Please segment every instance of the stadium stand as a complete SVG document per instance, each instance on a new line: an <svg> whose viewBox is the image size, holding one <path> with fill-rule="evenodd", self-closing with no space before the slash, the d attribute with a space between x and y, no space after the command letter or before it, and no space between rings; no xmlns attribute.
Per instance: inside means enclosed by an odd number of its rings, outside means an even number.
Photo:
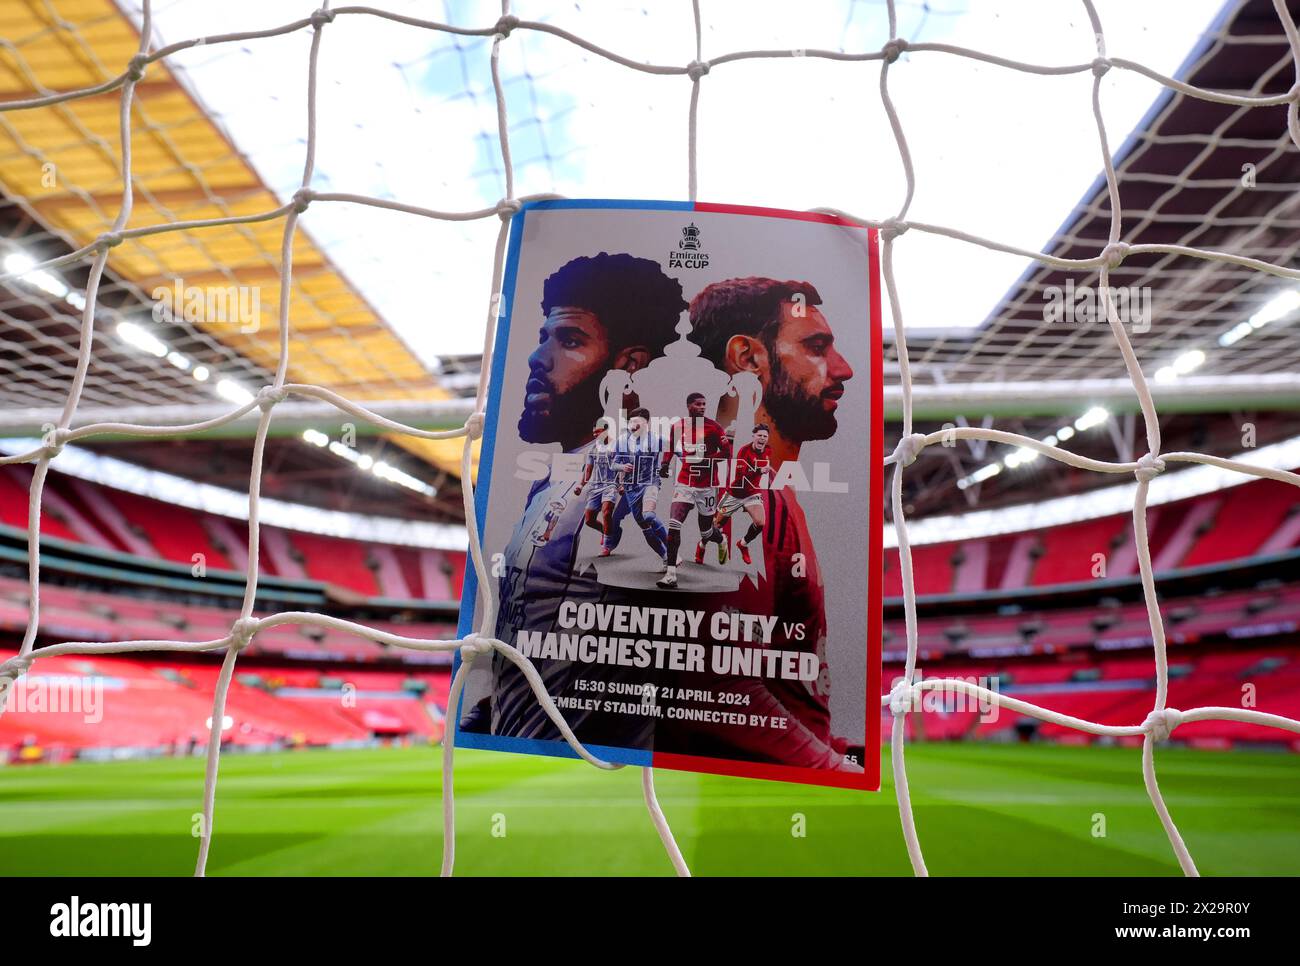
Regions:
<svg viewBox="0 0 1300 966"><path fill-rule="evenodd" d="M930 676L953 673L1077 716L1114 724L1141 720L1151 701L1150 629L1138 586L1130 520L1117 515L1031 532L914 547L920 655ZM1300 574L1300 514L1287 487L1263 480L1151 510L1151 536L1174 671L1170 704L1240 704L1243 684L1252 684L1279 714L1300 712L1300 581L1278 580L1276 574ZM48 556L39 630L40 640L215 639L226 633L242 584L238 569L246 563L244 523L53 474L47 487L42 533ZM284 624L261 632L246 652L230 698L228 743L237 748L332 745L383 740L427 740L440 736L449 680L445 659L395 649L343 633ZM261 552L266 613L290 601L336 602L335 612L402 635L449 639L466 560L461 552L365 543L263 526ZM194 751L203 744L216 660L161 661L138 657L53 658L41 668L50 681L100 680L114 721L110 728L87 727L76 714L7 714L0 718L0 747L11 762L123 752ZM1090 740L1077 732L1004 713L994 720L935 695L908 723L913 737L929 740ZM0 551L23 544L29 467L0 467ZM29 590L20 570L0 571L0 648L15 650L27 620ZM885 684L899 671L905 640L897 553L886 557ZM1279 737L1249 726L1220 722L1179 729L1178 739L1207 749ZM196 553L204 554L208 577L195 580L189 571ZM1107 566L1099 578L1093 554L1105 555Z"/></svg>
<svg viewBox="0 0 1300 966"><path fill-rule="evenodd" d="M37 673L23 679L0 723L0 761L58 760L86 752L92 757L107 750L191 753L205 742L211 706L209 697L217 675L217 661L191 664L119 657L54 657ZM446 700L446 674L376 675L360 671L332 677L316 670L272 665L241 673L230 689L225 740L232 746L259 748L360 744L382 736L438 740L442 732L442 707ZM80 702L52 712L41 704L54 688L82 695ZM0 651L0 661L14 652Z"/></svg>
<svg viewBox="0 0 1300 966"><path fill-rule="evenodd" d="M171 600L157 600L60 586L53 583L42 589L42 636L91 641L170 638L185 641L199 641L217 638L228 632L231 610ZM409 661L422 656L390 649L366 639L337 632L304 634L296 626L282 625L262 631L247 652L251 655L267 654L298 658L367 661L387 659ZM0 577L0 629L10 634L20 634L26 623L28 608L28 588L22 580ZM446 621L373 622L380 629L408 636L443 638L453 636L453 625Z"/></svg>
<svg viewBox="0 0 1300 966"><path fill-rule="evenodd" d="M366 548L357 542L298 532L288 534L297 558L303 561L307 576L312 579L345 587L370 596L379 596L379 587L369 567Z"/></svg>
<svg viewBox="0 0 1300 966"><path fill-rule="evenodd" d="M242 570L247 562L245 523L52 473L46 483L42 534L101 549L191 565L196 553L202 553L207 569ZM260 563L267 575L331 584L368 597L449 601L458 598L465 567L465 552L361 543L264 525L261 530ZM25 533L30 466L0 466L0 525Z"/></svg>
<svg viewBox="0 0 1300 966"><path fill-rule="evenodd" d="M969 541L914 546L912 550L917 593L922 595L1018 589L1026 586L1042 587L1093 579L1094 554L1105 555L1107 576L1131 576L1137 572L1131 521L1126 514L1058 526L1039 533L1018 533ZM1266 480L1150 509L1149 536L1155 570L1159 572L1283 552L1300 545L1300 507L1287 484ZM902 596L897 550L886 551L885 595Z"/></svg>
<svg viewBox="0 0 1300 966"><path fill-rule="evenodd" d="M209 530L204 527L200 515L182 508L109 488L102 488L109 502L133 528L138 528L154 555L160 558L190 564L195 553L203 553L207 566L218 569L234 569L232 562L212 541Z"/></svg>
<svg viewBox="0 0 1300 966"><path fill-rule="evenodd" d="M1296 527L1290 527L1291 540L1281 547L1272 537L1284 531L1283 526L1289 516L1293 524L1300 519L1293 487L1273 481L1262 481L1249 487L1228 491L1212 518L1206 520L1203 534L1179 562L1186 566L1215 563L1250 556L1261 551L1267 543L1272 553L1295 546Z"/></svg>
<svg viewBox="0 0 1300 966"><path fill-rule="evenodd" d="M1125 517L1108 517L1100 519L1057 527L1043 533L1040 538L1038 559L1033 571L1031 583L1036 587L1087 580L1093 577L1094 553L1109 557L1115 544L1129 530Z"/></svg>
<svg viewBox="0 0 1300 966"><path fill-rule="evenodd" d="M24 466L0 466L0 519L6 526L16 529L25 529L27 524L28 489L31 477L31 468ZM41 516L41 533L70 540L85 540L82 535L72 530L64 521L61 513L53 505ZM85 541L104 545L104 538L96 532L97 538Z"/></svg>
<svg viewBox="0 0 1300 966"><path fill-rule="evenodd" d="M1108 576L1130 576L1137 572L1130 522L1124 514L1027 533L913 547L917 594L928 595L1042 587L1093 579L1094 554L1105 554ZM41 523L44 534L101 548L189 564L194 553L204 553L208 568L238 570L246 564L242 523L51 473L46 489L48 504ZM1224 491L1151 509L1150 540L1157 572L1243 559L1263 553L1278 553L1300 546L1300 510L1288 485L1263 479ZM266 573L296 580L315 580L365 595L399 599L455 600L466 568L464 552L361 543L264 525L260 557ZM0 466L0 524L24 530L29 466ZM896 550L886 552L885 594L894 598L903 594Z"/></svg>
<svg viewBox="0 0 1300 966"><path fill-rule="evenodd" d="M1127 724L1144 717L1152 701L1154 677L1149 659L1137 657L1081 661L945 663L931 671L930 676L958 677L1068 714L1108 724ZM1170 706L1222 705L1241 706L1244 688L1254 688L1254 698L1288 715L1300 710L1300 656L1291 640L1288 657L1279 657L1276 649L1205 649L1193 654L1181 654L1171 666ZM970 738L1000 741L1040 739L1074 743L1099 740L1060 725L1040 723L1005 710L979 709L974 703L934 694L908 717L909 737L939 740ZM1177 740L1197 747L1222 748L1237 742L1276 744L1300 752L1300 739L1270 734L1260 728L1233 722L1203 722L1179 728ZM1120 744L1140 744L1140 739L1120 739ZM901 665L886 671L901 672Z"/></svg>

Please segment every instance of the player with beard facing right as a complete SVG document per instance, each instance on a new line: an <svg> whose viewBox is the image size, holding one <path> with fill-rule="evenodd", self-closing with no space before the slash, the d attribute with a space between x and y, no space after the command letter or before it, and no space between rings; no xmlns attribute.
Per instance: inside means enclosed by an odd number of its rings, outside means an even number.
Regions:
<svg viewBox="0 0 1300 966"><path fill-rule="evenodd" d="M736 593L719 595L714 606L779 617L776 634L766 647L814 652L820 660L820 675L813 681L722 676L692 686L749 695L748 712L789 721L787 730L695 722L681 728L662 729L655 746L663 751L766 762L810 768L862 771L861 765L845 756L849 742L832 734L830 720L831 681L826 652L827 623L821 571L803 511L793 488L763 489L762 545L764 569L757 582L745 579ZM812 283L752 277L731 279L706 286L690 303L691 340L701 347L701 356L731 375L747 370L758 377L764 393L755 419L769 431L765 454L775 475L786 460L798 460L803 442L832 438L838 427L836 409L853 370L834 345L834 332L818 307L822 299ZM802 636L781 629L802 624Z"/></svg>

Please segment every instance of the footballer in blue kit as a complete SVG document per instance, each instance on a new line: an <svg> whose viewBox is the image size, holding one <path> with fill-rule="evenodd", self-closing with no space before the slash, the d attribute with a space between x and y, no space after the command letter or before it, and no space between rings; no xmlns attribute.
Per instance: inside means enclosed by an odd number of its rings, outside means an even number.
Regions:
<svg viewBox="0 0 1300 966"><path fill-rule="evenodd" d="M621 435L614 455L614 468L618 475L615 485L618 503L624 514L630 513L642 531L648 544L667 566L667 528L656 514L660 482L658 468L660 447L650 431L650 414L645 408L638 408L629 413L627 431Z"/></svg>
<svg viewBox="0 0 1300 966"><path fill-rule="evenodd" d="M592 445L587 452L582 475L573 492L576 497L586 493L584 524L602 534L600 556L609 556L621 538L621 522L627 511L619 497L617 485L621 476L615 468L616 454L603 418L597 424Z"/></svg>

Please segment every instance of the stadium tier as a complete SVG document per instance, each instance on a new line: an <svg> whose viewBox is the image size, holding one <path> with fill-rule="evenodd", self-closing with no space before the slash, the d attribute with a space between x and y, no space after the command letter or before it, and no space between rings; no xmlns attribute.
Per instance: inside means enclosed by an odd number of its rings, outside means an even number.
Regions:
<svg viewBox="0 0 1300 966"><path fill-rule="evenodd" d="M1097 659L1095 655L1080 654L1068 659L1052 658L1037 662L1020 661L940 662L933 664L929 677L955 677L1065 714L1107 725L1130 725L1145 718L1154 700L1155 675L1149 658ZM1279 655L1279 648L1199 648L1192 652L1171 655L1169 707L1215 706L1242 707L1244 695L1281 715L1293 716L1300 711L1300 655L1293 638ZM909 738L932 740L976 739L1002 741L1045 739L1074 744L1100 740L1068 727L1035 719L959 696L928 693L905 719ZM1175 739L1198 748L1225 748L1235 743L1273 745L1300 752L1300 739L1239 722L1207 721L1180 724ZM1142 738L1138 737L1112 739L1123 746L1141 746ZM902 665L886 670L898 675Z"/></svg>
<svg viewBox="0 0 1300 966"><path fill-rule="evenodd" d="M243 570L247 562L247 523L190 509L51 472L45 486L41 534L79 543L101 550L192 565L196 554L201 554L209 570ZM363 543L262 525L259 566L265 575L325 583L368 597L448 601L458 599L465 566L466 552ZM25 532L27 525L27 494L32 472L30 465L0 466L0 526Z"/></svg>
<svg viewBox="0 0 1300 966"><path fill-rule="evenodd" d="M912 554L917 594L926 595L1021 589L1137 575L1138 569L1130 515L1117 515L1054 527L1043 531L1017 533L966 541L913 546ZM1153 564L1157 573L1286 552L1300 546L1300 506L1292 485L1264 479L1203 496L1149 508L1148 527ZM897 550L885 551L885 595L902 596L902 583ZM1096 573L1099 553L1105 560L1104 573Z"/></svg>
<svg viewBox="0 0 1300 966"><path fill-rule="evenodd" d="M205 745L218 660L201 663L105 656L50 658L11 695L11 707L0 720L0 762L23 763L137 753L191 754ZM405 672L320 669L303 664L251 663L230 687L225 742L232 747L253 750L308 746L348 746L395 738L435 741L441 738L450 676L444 671ZM1149 659L1100 657L1090 651L1029 660L932 660L930 676L953 677L1101 724L1127 725L1142 719L1151 705L1155 683ZM1286 648L1203 645L1171 656L1170 707L1205 705L1240 706L1247 689L1251 699L1287 716L1300 713L1300 653L1292 637ZM1042 739L1074 744L1095 740L1072 729L1042 722L958 696L927 693L905 718L909 739L1016 741ZM1176 740L1201 749L1263 743L1300 752L1300 740L1237 722L1196 722L1179 727ZM901 665L887 665L885 683L901 671ZM1140 745L1137 737L1118 739L1119 744ZM60 710L51 711L56 695L62 695ZM0 650L1 661L15 652Z"/></svg>
<svg viewBox="0 0 1300 966"><path fill-rule="evenodd" d="M1105 556L1105 577L1132 577L1138 570L1130 516L1117 515L1035 531L912 547L918 595L963 594L1059 585L1096 579L1097 553ZM51 472L46 485L42 534L101 549L190 565L198 552L209 569L242 570L246 563L246 523L181 507ZM1149 508L1151 553L1157 573L1280 553L1300 547L1300 506L1290 485L1262 479L1212 494ZM458 598L465 568L465 552L358 542L263 525L259 564L266 575L329 584L372 598L451 601ZM12 531L25 530L30 466L0 466L0 524ZM884 588L887 597L901 597L902 585L897 550L886 551Z"/></svg>
<svg viewBox="0 0 1300 966"><path fill-rule="evenodd" d="M1104 597L1086 605L1046 611L1043 605L1009 605L1022 612L1014 616L968 613L918 618L918 648L920 656L940 658L961 652L975 657L1054 653L1080 647L1109 651L1146 647L1152 643L1145 605ZM1167 623L1166 638L1172 644L1190 644L1213 638L1238 639L1290 633L1300 626L1300 585L1247 589L1166 598L1162 608ZM901 659L905 630L900 618L886 617L885 660Z"/></svg>
<svg viewBox="0 0 1300 966"><path fill-rule="evenodd" d="M40 633L43 640L113 641L118 640L159 640L200 641L218 639L226 634L237 614L229 608L201 605L180 600L135 596L139 591L113 593L50 584L42 588ZM281 624L261 631L246 652L249 656L271 656L307 661L355 662L400 661L408 663L450 663L445 656L429 656L407 651L393 653L386 645L340 632ZM20 638L29 614L28 586L19 579L0 576L0 627L6 639ZM454 636L454 623L425 620L371 620L370 625L389 633L432 639L447 639Z"/></svg>
<svg viewBox="0 0 1300 966"><path fill-rule="evenodd" d="M137 753L191 753L206 744L218 662L190 663L119 657L50 657L38 672L21 679L10 696L10 706L0 720L0 762L23 763ZM239 674L229 690L223 744L252 749L358 745L385 738L440 740L447 693L446 673L399 674L356 670L338 674L297 666L271 665L250 666ZM16 652L0 651L0 661Z"/></svg>
<svg viewBox="0 0 1300 966"><path fill-rule="evenodd" d="M957 676L1068 714L1108 724L1133 724L1149 711L1154 683L1149 622L1138 584L1129 519L1117 515L1026 533L915 547L918 655L929 676ZM1170 705L1241 704L1243 685L1257 688L1257 700L1284 715L1300 711L1300 581L1277 579L1300 568L1300 513L1285 486L1263 481L1152 509L1152 553L1157 562L1171 661ZM228 632L242 587L234 571L243 566L243 523L51 473L42 525L47 558L39 630L39 641L216 640ZM228 744L238 748L353 744L393 738L427 739L439 736L449 682L446 655L430 656L316 626L280 625L260 632L244 654L228 707ZM0 718L0 749L13 762L137 751L190 752L203 746L219 655L161 660L136 657L50 658L26 683L29 688L99 685L106 727L90 727L82 713L9 713ZM264 527L259 612L308 599L382 630L413 637L450 639L465 554L376 544ZM1077 731L931 694L907 719L910 737L928 740L1091 740ZM29 615L29 588L20 571L9 565L0 575L0 646L15 652ZM902 669L906 638L895 554L886 561L885 689ZM1206 748L1262 741L1300 748L1259 727L1219 721L1180 727L1177 739ZM0 467L0 514L11 560L21 544L27 467ZM211 571L196 579L189 567L200 552ZM1096 574L1094 553L1108 560L1103 576Z"/></svg>

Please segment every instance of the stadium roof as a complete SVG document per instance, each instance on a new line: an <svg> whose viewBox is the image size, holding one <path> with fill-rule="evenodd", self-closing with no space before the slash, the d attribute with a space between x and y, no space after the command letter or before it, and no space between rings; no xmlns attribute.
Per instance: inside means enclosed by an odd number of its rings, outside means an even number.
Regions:
<svg viewBox="0 0 1300 966"><path fill-rule="evenodd" d="M1300 287L1256 270L1172 255L1130 255L1111 275L1111 283L1151 302L1148 319L1132 319L1127 328L1161 411L1164 449L1197 449L1226 455L1300 434L1300 366ZM1300 245L1300 156L1288 137L1285 107L1244 108L1212 103L1163 88L1143 122L1115 154L1125 242L1177 244L1220 250L1294 267ZM1035 263L978 330L907 335L912 374L918 389L955 385L976 390L986 383L1023 384L1020 419L1014 401L1002 406L995 426L1042 439L1083 416L1093 404L1072 398L1075 408L1047 418L1052 389L1092 380L1127 380L1123 361L1105 319L1048 316L1048 308L1073 285L1077 300L1099 284L1097 271L1066 272ZM962 505L953 488L954 479L970 481L964 492L970 505L988 506L1060 495L1113 481L1041 459L975 482L971 477L1011 450L1005 446L961 446L951 449L931 447L908 473L908 502L918 514L952 511ZM1198 87L1237 93L1280 94L1291 88L1294 68L1291 51L1269 0L1229 4L1176 76ZM1103 178L1097 178L1044 251L1065 258L1093 257L1106 245L1111 210ZM1071 438L1070 448L1097 459L1130 459L1146 450L1132 416L1137 400L1130 392L1104 401L1114 416ZM1189 389L1207 394L1201 404L1161 405L1161 397ZM976 405L949 416L980 426L987 412ZM1078 150L1095 150L1095 131L1082 132L1071 142ZM1230 401L1216 395L1226 386L1236 386L1240 395ZM920 432L942 428L942 417L919 426ZM898 364L892 345L886 361Z"/></svg>
<svg viewBox="0 0 1300 966"><path fill-rule="evenodd" d="M1194 245L1292 265L1300 246L1299 155L1287 135L1286 107L1240 107L1209 102L1153 86L1162 93L1139 127L1116 153L1125 242ZM1177 256L1131 255L1110 275L1112 287L1142 286L1153 294L1150 331L1133 331L1134 348L1154 370L1190 348L1204 348L1208 358L1196 372L1226 375L1300 372L1300 342L1288 325L1275 325L1223 348L1218 339L1270 303L1289 284L1255 270ZM977 332L908 335L914 376L919 382L962 383L1124 377L1124 366L1105 322L1048 321L1044 315L1049 287L1098 286L1097 271L1071 272L1032 265ZM1177 76L1191 85L1232 93L1286 94L1294 71L1291 50L1268 0L1252 0L1230 11L1205 36ZM1111 212L1101 176L1066 219L1045 251L1063 258L1093 258L1106 244ZM1096 132L1080 130L1073 148L1087 150ZM1289 321L1298 306L1289 301L1277 320Z"/></svg>
<svg viewBox="0 0 1300 966"><path fill-rule="evenodd" d="M278 299L283 219L135 237L112 249L104 301L124 320L148 325L155 288L236 286L242 289L241 317L220 319L206 311L189 318L170 313L155 332L167 347L214 372L205 384L138 354L111 337L99 340L85 398L91 405L209 401L223 376L252 391L269 382L279 354ZM118 138L119 92L112 92L36 110L0 113L0 188L8 200L0 214L9 244L3 254L42 260L88 244L112 227L121 195ZM283 205L220 125L164 60L153 64L135 90L132 146L135 202L132 226L260 215ZM325 386L357 400L452 399L449 392L312 238L310 228L299 228L294 240L289 380ZM33 1L4 4L0 17L0 99L9 100L89 87L117 76L138 46L138 30L112 0L69 0L54 7ZM73 360L47 350L52 344L75 345L76 307L60 299L51 318L23 312L24 291L3 306L19 347L8 362L18 377L4 388L6 405L62 405ZM403 439L398 442L447 471L459 472L460 444ZM67 280L74 290L81 279L72 271Z"/></svg>

